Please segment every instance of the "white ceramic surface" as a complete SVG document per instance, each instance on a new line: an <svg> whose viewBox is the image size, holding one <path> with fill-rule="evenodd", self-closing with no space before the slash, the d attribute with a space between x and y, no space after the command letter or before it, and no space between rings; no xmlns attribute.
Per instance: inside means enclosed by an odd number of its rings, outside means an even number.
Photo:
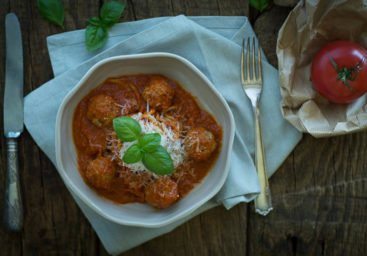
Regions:
<svg viewBox="0 0 367 256"><path fill-rule="evenodd" d="M65 183L77 196L98 213L107 219L120 224L147 227L159 227L173 222L188 215L213 197L218 192L225 182L229 169L229 161L233 143L235 126L233 116L226 102L206 77L192 64L183 58L176 55L164 53L150 53L144 54L119 56L106 59L93 66L63 100L57 115L55 137L57 166ZM177 81L188 91L199 99L201 106L214 115L217 121L223 127L223 137L221 153L212 169L202 182L195 187L191 192L178 202L165 210L157 210L145 204L138 203L122 204L116 204L100 196L85 184L77 168L77 157L72 134L72 119L75 108L84 96L109 77L133 74L148 74L151 73L162 74Z"/></svg>

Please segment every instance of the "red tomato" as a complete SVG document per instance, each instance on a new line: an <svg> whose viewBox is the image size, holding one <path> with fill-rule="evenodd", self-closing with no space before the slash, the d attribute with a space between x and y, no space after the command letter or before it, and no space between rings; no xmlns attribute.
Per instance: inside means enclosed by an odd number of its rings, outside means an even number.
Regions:
<svg viewBox="0 0 367 256"><path fill-rule="evenodd" d="M367 91L367 50L355 43L347 41L337 41L326 44L316 55L313 60L311 70L311 79L315 90L332 102L337 103L349 103L361 96Z"/></svg>

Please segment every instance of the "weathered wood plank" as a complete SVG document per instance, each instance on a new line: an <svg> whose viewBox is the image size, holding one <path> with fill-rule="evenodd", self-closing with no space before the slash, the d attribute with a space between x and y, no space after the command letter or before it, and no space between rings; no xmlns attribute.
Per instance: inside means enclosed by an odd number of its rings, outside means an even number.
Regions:
<svg viewBox="0 0 367 256"><path fill-rule="evenodd" d="M45 198L46 217L48 229L44 236L49 241L48 246L44 246L41 239L37 239L39 246L38 250L45 255L53 254L57 255L62 254L67 254L72 255L79 254L94 255L98 247L98 241L94 232L74 202L55 169L46 157L42 155L41 160L43 173L42 174ZM71 30L84 28L87 19L98 14L99 5L99 1L64 1L66 9L66 15L65 30ZM41 19L35 23L35 28L41 23L47 28L43 31L40 31L38 35L32 34L36 37L31 37L32 51L32 59L39 62L41 58L37 56L38 48L46 49L45 39L50 34L63 32L58 28L53 26ZM44 64L32 68L33 71L38 69L39 76L34 82L36 86L50 79L45 70ZM48 60L47 54L45 54L41 63ZM30 244L34 244L36 238L32 236ZM34 4L32 11L37 12ZM43 42L38 39L43 37ZM49 65L46 69L50 69Z"/></svg>
<svg viewBox="0 0 367 256"><path fill-rule="evenodd" d="M0 105L3 106L3 99L5 84L5 18L6 14L12 10L10 1L5 1L5 0L1 2L0 15L1 24L0 43L0 79L1 77L0 86ZM0 246L1 244L1 254L6 255L22 255L22 245L21 247L23 233L10 233L5 229L1 217L0 237L1 237ZM2 184L0 191L0 204L1 216L3 216L3 210L5 187L4 187L6 176L6 147L5 140L3 136L4 129L3 128L3 108L1 107L0 121L1 145L1 154L0 175L0 184ZM22 155L23 145L21 142L19 146L20 151L19 154L22 160ZM20 169L24 166L20 161Z"/></svg>
<svg viewBox="0 0 367 256"><path fill-rule="evenodd" d="M215 15L219 15L219 6L217 2L216 1L208 0L201 0L189 1L171 0L173 13L178 14L184 14L190 16L196 16Z"/></svg>
<svg viewBox="0 0 367 256"><path fill-rule="evenodd" d="M275 251L280 255L364 255L367 248L366 244L367 228L365 210L367 206L367 178L365 157L367 150L363 143L367 138L367 132L331 138L319 139L306 135L290 157L285 162L271 180L271 185L275 210L266 218L262 218L251 212L249 217L249 234L253 235L248 241L248 254L269 255ZM275 7L268 12L259 17L255 23L255 28L261 44L271 63L277 65L275 50L277 32L290 9Z"/></svg>
<svg viewBox="0 0 367 256"><path fill-rule="evenodd" d="M96 247L98 249L97 239L89 224L81 214L61 180L55 169L47 158L37 147L29 135L25 133L22 138L21 150L22 186L24 194L25 218L23 239L11 239L25 255L57 255L61 254L72 255L83 253L88 254L95 254ZM46 46L46 37L51 34L63 32L63 30L44 21L40 16L36 7L36 1L31 2L25 1L12 1L10 11L14 11L18 15L22 26L25 61L25 94L52 78L52 73ZM80 4L68 10L66 14L66 29L70 30L84 26L84 20L95 11L88 3ZM66 7L71 6L73 1L69 3L64 1ZM97 10L99 2L95 4Z"/></svg>
<svg viewBox="0 0 367 256"><path fill-rule="evenodd" d="M229 211L221 207L210 210L198 216L186 223L167 235L162 236L144 244L123 254L124 256L143 255L141 256L160 255L173 255L177 256L196 255L210 256L213 255L246 255L246 205L240 205Z"/></svg>
<svg viewBox="0 0 367 256"><path fill-rule="evenodd" d="M357 134L327 139L315 139L307 135L274 176L271 181L275 210L268 217L263 218L254 214L252 206L240 205L229 211L219 208L208 211L179 227L171 233L155 239L124 254L131 255L270 255L275 253L281 255L363 255L367 249L366 239L367 235L366 212L367 178L365 157L367 150L363 143L367 138L367 131ZM26 131L20 142L21 175L26 217L23 233L10 234L0 227L1 245L1 255L106 255L105 251L100 244L94 232L72 199L51 163L37 147ZM14 11L20 19L22 27L25 59L25 92L29 92L53 77L46 47L46 36L64 31L43 20L38 13L34 1L12 1L0 0L0 20L4 20L7 11ZM127 0L128 5L123 20L124 21L160 16L184 14L189 15L248 15L248 1L232 0L221 1L199 0L192 1L166 0L161 1L147 0ZM277 32L290 9L273 6L271 10L259 16L255 24L255 30L271 64L276 65L275 46ZM74 1L63 1L66 7L66 30L84 28L88 17L96 16L103 1ZM4 66L4 33L0 33L0 67ZM0 182L4 183L4 165L0 164ZM3 132L3 120L0 114L0 132ZM2 163L5 163L5 152L1 150ZM0 199L3 203L3 187L0 188ZM0 68L0 78L4 76L4 69ZM1 144L4 149L4 140L1 135ZM3 96L4 85L0 89ZM1 96L0 105L4 101Z"/></svg>
<svg viewBox="0 0 367 256"><path fill-rule="evenodd" d="M279 29L283 23L288 14L292 9L283 7L273 6L271 10L261 15L256 21L254 25L254 28L257 34L258 38L265 53L269 61L272 65L277 66L276 47L276 42Z"/></svg>
<svg viewBox="0 0 367 256"><path fill-rule="evenodd" d="M136 16L134 8L134 6L131 0L127 0L123 2L127 5L126 6L123 15L121 22L122 21L132 21L136 20Z"/></svg>
<svg viewBox="0 0 367 256"><path fill-rule="evenodd" d="M256 236L249 241L249 253L257 252L261 254L268 254L275 249L283 255L362 255L366 249L365 238L367 234L367 227L365 213L367 207L366 192L366 177L361 177L337 181L336 178L340 172L344 172L343 168L338 167L334 169L334 163L330 155L334 154L331 143L326 143L318 154L324 155L316 159L318 168L311 164L306 165L311 155L315 155L315 150L305 149L304 144L310 146L307 138L296 150L306 150L307 153L301 153L306 159L294 165L302 164L302 168L295 169L296 173L288 178L283 177L286 171L292 171L292 169L280 169L284 172L275 174L272 180L273 195L275 211L270 216L264 219L251 215L249 231ZM324 167L323 160L329 162ZM279 183L284 185L279 187ZM284 187L288 187L287 191Z"/></svg>
<svg viewBox="0 0 367 256"><path fill-rule="evenodd" d="M235 0L229 0L225 1L217 0L219 11L219 15L224 16L249 16L249 1Z"/></svg>
<svg viewBox="0 0 367 256"><path fill-rule="evenodd" d="M153 0L130 0L127 5L131 5L134 11L136 21L137 20L160 16L171 16L172 14L172 6L170 1L168 0L155 1Z"/></svg>
<svg viewBox="0 0 367 256"><path fill-rule="evenodd" d="M364 157L367 153L363 143L367 136L366 132L335 138L317 140L307 135L304 139L271 180L274 198L275 211L265 219L254 214L252 210L246 211L246 205L239 206L228 212L221 208L211 210L195 218L171 233L156 239L126 253L126 255L170 255L175 251L185 255L245 255L247 249L249 254L271 254L275 251L280 254L351 255L363 255L367 248L365 243L366 231L366 162ZM97 254L105 254L91 228L71 198L51 163L35 145L28 133L24 134L20 147L21 149L22 185L24 192L26 216L24 232L20 234L9 234L0 228L2 254L7 255L34 254L54 255ZM25 81L27 93L52 77L45 41L47 35L61 32L62 30L42 20L38 14L34 2L18 1L11 2L2 0L0 14L2 21L8 11L14 11L21 18L24 42L26 68ZM123 21L165 15L176 15L182 13L189 15L241 15L247 12L241 1L173 1L130 1ZM255 27L263 47L271 62L276 65L275 50L275 37L281 23L290 9L282 9L278 14L273 13L267 22L261 15ZM65 1L68 11L66 17L66 29L70 30L84 27L87 19L97 14L101 1ZM0 66L4 66L4 34L0 32ZM0 180L4 182L4 165L0 165ZM4 77L4 70L0 69L0 77ZM2 150L1 160L5 161L5 156ZM0 132L3 122L1 114L0 121ZM0 140L4 149L4 139ZM259 25L263 25L262 32ZM3 85L0 90L3 94Z"/></svg>

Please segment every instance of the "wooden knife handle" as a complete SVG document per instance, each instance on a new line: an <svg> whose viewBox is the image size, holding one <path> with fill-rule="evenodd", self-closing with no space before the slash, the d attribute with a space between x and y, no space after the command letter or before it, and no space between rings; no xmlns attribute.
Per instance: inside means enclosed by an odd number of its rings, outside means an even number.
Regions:
<svg viewBox="0 0 367 256"><path fill-rule="evenodd" d="M7 172L5 192L4 218L5 226L11 231L21 231L23 224L23 208L20 188L19 175L18 171L19 167L18 162L18 149L17 140L13 138L7 138Z"/></svg>

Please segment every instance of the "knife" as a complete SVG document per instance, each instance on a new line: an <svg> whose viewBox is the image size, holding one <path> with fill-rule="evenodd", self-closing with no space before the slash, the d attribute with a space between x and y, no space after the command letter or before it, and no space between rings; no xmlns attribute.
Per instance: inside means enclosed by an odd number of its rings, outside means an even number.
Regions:
<svg viewBox="0 0 367 256"><path fill-rule="evenodd" d="M7 150L7 171L5 193L4 216L4 221L7 228L12 231L21 231L23 223L23 210L20 187L18 168L18 146L17 139L21 134L23 130L23 54L21 33L19 21L15 14L11 13L6 15L5 25L6 35L6 55L5 82L4 105L4 134L6 138Z"/></svg>

